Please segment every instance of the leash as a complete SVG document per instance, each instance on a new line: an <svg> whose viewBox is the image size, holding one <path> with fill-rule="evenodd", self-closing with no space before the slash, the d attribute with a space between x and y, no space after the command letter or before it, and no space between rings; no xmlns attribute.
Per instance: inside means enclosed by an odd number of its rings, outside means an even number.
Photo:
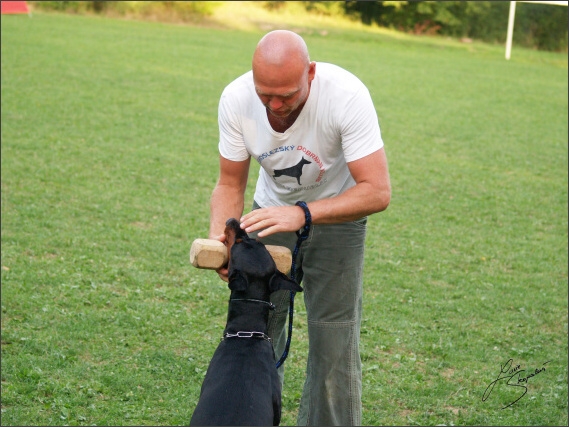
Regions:
<svg viewBox="0 0 569 427"><path fill-rule="evenodd" d="M296 276L296 258L302 244L309 236L310 229L312 224L312 220L310 212L306 203L302 201L298 201L295 205L300 207L303 209L305 216L305 224L302 229L296 232L297 240L292 256L291 273L291 278L298 283ZM295 291L290 291L289 308L289 315L288 334L284 352L276 365L277 370L283 364L287 357L289 352L293 329L294 300L296 293Z"/></svg>

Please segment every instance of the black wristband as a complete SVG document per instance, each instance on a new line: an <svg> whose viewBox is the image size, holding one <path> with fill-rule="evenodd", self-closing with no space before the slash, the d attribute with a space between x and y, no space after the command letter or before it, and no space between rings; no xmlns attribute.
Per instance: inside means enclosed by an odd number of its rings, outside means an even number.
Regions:
<svg viewBox="0 0 569 427"><path fill-rule="evenodd" d="M295 205L300 207L303 209L305 216L305 225L304 223L302 234L307 236L309 232L310 228L312 224L312 220L310 212L307 205L304 201L299 201L295 203ZM299 234L298 231L297 234Z"/></svg>

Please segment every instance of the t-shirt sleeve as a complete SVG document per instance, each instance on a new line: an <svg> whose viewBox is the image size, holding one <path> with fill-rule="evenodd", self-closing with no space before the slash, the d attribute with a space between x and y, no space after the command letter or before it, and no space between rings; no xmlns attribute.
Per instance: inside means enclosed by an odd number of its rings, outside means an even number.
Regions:
<svg viewBox="0 0 569 427"><path fill-rule="evenodd" d="M224 92L220 99L218 111L219 139L219 144L218 146L221 156L229 160L236 161L243 161L249 158L249 154L246 148L238 112L239 105L232 98L232 97Z"/></svg>
<svg viewBox="0 0 569 427"><path fill-rule="evenodd" d="M346 162L354 161L364 157L382 148L384 144L381 135L377 114L371 97L367 88L363 87L356 91L343 109L344 113L340 128L343 149Z"/></svg>

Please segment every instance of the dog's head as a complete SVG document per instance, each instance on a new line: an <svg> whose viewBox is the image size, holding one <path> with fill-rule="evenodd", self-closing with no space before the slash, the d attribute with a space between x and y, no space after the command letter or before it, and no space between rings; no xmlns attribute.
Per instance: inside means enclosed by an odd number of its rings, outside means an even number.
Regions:
<svg viewBox="0 0 569 427"><path fill-rule="evenodd" d="M278 270L274 261L263 243L249 237L245 231L240 228L240 223L236 219L232 218L226 222L225 234L229 258L229 288L233 291L249 291L267 295L257 295L258 298L268 297L269 294L278 290L290 290L301 293L302 288L294 281ZM255 289L250 289L250 285L255 285Z"/></svg>

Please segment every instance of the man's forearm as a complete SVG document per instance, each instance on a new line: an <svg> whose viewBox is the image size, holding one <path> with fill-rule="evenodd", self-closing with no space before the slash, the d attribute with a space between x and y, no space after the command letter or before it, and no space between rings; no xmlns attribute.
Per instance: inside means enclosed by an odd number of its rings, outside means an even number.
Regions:
<svg viewBox="0 0 569 427"><path fill-rule="evenodd" d="M210 202L210 224L209 237L214 238L224 233L225 223L229 218L234 218L239 219L243 213L244 207L244 195L243 195L233 187L221 185L217 185L212 194Z"/></svg>
<svg viewBox="0 0 569 427"><path fill-rule="evenodd" d="M353 221L368 215L385 210L389 204L390 198L390 192L389 188L378 189L366 183L362 183L333 198L319 200L308 204L314 224L330 224Z"/></svg>
<svg viewBox="0 0 569 427"><path fill-rule="evenodd" d="M383 148L361 159L348 164L350 171L356 182L355 186L335 197L308 202L308 207L311 213L313 224L331 224L351 221L386 209L390 201L391 191L386 159ZM254 210L241 218L241 225L248 232L261 231L257 236L265 237L271 234L281 232L296 231L305 224L304 212L296 206L283 206Z"/></svg>
<svg viewBox="0 0 569 427"><path fill-rule="evenodd" d="M390 192L387 188L380 191L364 183L360 183L338 196L331 198L308 203L308 207L311 214L313 224L332 224L353 221L360 218L386 209L390 199ZM247 232L262 230L257 236L264 237L274 233L298 231L305 223L305 212L297 206L281 206L255 210L241 218L241 223Z"/></svg>
<svg viewBox="0 0 569 427"><path fill-rule="evenodd" d="M391 195L391 189L387 163L383 148L361 159L348 164L351 173L357 184L334 198L318 200L308 204L315 224L326 224L352 221L367 215L385 210L389 206Z"/></svg>

